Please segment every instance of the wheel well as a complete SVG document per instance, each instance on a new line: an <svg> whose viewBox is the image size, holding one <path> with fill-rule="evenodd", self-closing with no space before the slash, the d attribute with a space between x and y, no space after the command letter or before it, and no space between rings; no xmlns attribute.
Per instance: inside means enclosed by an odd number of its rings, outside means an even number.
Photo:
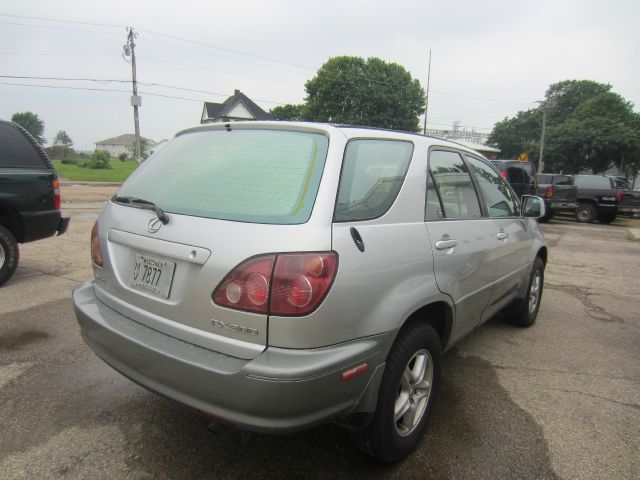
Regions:
<svg viewBox="0 0 640 480"><path fill-rule="evenodd" d="M441 345L444 351L449 340L453 323L453 314L450 306L444 302L436 302L424 306L412 314L405 323L416 321L427 323L435 329L440 339Z"/></svg>
<svg viewBox="0 0 640 480"><path fill-rule="evenodd" d="M538 251L537 256L540 257L544 264L546 265L548 252L546 247L543 247Z"/></svg>
<svg viewBox="0 0 640 480"><path fill-rule="evenodd" d="M0 205L0 224L10 230L17 240L20 243L24 237L24 227L20 216L18 212L14 209L10 207Z"/></svg>

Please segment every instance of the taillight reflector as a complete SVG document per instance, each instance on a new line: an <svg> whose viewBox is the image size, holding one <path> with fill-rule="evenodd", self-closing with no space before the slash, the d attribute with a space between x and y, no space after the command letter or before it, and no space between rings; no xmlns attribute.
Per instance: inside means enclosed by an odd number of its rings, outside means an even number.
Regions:
<svg viewBox="0 0 640 480"><path fill-rule="evenodd" d="M616 200L618 203L622 201L623 197L623 192L621 191L617 191L615 196Z"/></svg>
<svg viewBox="0 0 640 480"><path fill-rule="evenodd" d="M231 271L212 293L212 299L217 304L229 308L273 315L294 316L306 315L315 309L325 297L334 279L337 268L337 255L334 251L322 253L297 253L260 256L247 260Z"/></svg>
<svg viewBox="0 0 640 480"><path fill-rule="evenodd" d="M341 381L345 381L360 375L364 373L368 370L368 364L365 363L346 371L341 374Z"/></svg>
<svg viewBox="0 0 640 480"><path fill-rule="evenodd" d="M546 198L547 196L549 198L553 196L553 188L551 185L546 188Z"/></svg>
<svg viewBox="0 0 640 480"><path fill-rule="evenodd" d="M55 209L60 209L61 207L61 201L60 186L59 181L56 177L52 182L54 205Z"/></svg>
<svg viewBox="0 0 640 480"><path fill-rule="evenodd" d="M100 246L98 232L99 234L99 228L98 221L96 221L92 229L91 234L91 256L92 260L95 264L99 266L103 266L103 259Z"/></svg>
<svg viewBox="0 0 640 480"><path fill-rule="evenodd" d="M507 172L506 170L502 170L500 173L503 178L507 179Z"/></svg>

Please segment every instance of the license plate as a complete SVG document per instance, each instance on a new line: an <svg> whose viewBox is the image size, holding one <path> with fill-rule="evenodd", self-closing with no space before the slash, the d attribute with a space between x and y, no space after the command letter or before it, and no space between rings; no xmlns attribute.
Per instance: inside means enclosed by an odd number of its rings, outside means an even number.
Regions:
<svg viewBox="0 0 640 480"><path fill-rule="evenodd" d="M163 298L168 298L175 267L175 263L159 258L139 254L135 254L135 259L129 284L134 288L152 293Z"/></svg>

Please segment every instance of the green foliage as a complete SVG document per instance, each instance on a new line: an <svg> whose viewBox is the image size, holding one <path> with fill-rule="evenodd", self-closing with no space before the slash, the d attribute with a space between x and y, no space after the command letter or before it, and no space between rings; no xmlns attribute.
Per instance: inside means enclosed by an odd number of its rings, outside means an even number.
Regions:
<svg viewBox="0 0 640 480"><path fill-rule="evenodd" d="M126 154L128 153L122 153L118 155L118 159L123 162L127 160L130 157Z"/></svg>
<svg viewBox="0 0 640 480"><path fill-rule="evenodd" d="M137 168L136 162L132 160L128 160L124 162L112 162L112 169L93 169L87 168L86 161L80 161L76 164L68 164L64 163L60 160L54 160L53 163L59 175L66 179L77 181L121 182L127 179L130 174Z"/></svg>
<svg viewBox="0 0 640 480"><path fill-rule="evenodd" d="M38 115L31 112L22 112L13 114L11 121L22 126L24 128L34 137L39 144L43 145L47 142L44 136L44 123L38 116Z"/></svg>
<svg viewBox="0 0 640 480"><path fill-rule="evenodd" d="M66 132L66 131L61 130L59 131L58 131L54 139L53 145L56 146L71 147L73 144L73 142L69 136Z"/></svg>
<svg viewBox="0 0 640 480"><path fill-rule="evenodd" d="M275 107L269 112L275 120L302 121L306 119L306 106L303 104L296 105L292 104L285 104L287 105L279 106Z"/></svg>
<svg viewBox="0 0 640 480"><path fill-rule="evenodd" d="M507 118L496 124L489 137L489 142L501 149L504 158L514 158L519 152L526 152L532 161L538 161L542 123L542 110L546 111L546 132L544 151L545 172L562 171L566 173L575 173L587 169L599 173L624 160L625 165L632 165L636 170L640 168L640 114L633 111L633 105L618 94L611 92L611 86L587 80L568 80L552 84L547 90L545 102L538 108L520 112L514 118Z"/></svg>
<svg viewBox="0 0 640 480"><path fill-rule="evenodd" d="M112 168L110 160L111 158L109 153L105 150L96 150L91 157L87 163L87 167L91 169L110 169Z"/></svg>
<svg viewBox="0 0 640 480"><path fill-rule="evenodd" d="M425 94L418 80L413 78L402 66L373 57L366 60L360 57L341 56L329 59L318 71L315 77L306 83L306 108L305 116L307 120L340 123L387 128L408 131L418 131L419 115L424 112Z"/></svg>

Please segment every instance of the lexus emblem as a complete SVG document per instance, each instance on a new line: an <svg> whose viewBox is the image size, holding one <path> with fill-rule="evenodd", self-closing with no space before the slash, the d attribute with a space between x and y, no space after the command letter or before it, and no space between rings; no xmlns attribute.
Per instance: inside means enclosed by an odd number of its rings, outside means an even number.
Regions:
<svg viewBox="0 0 640 480"><path fill-rule="evenodd" d="M162 224L163 224L161 220L157 218L151 218L147 224L147 228L148 232L152 233L156 233L161 228Z"/></svg>

